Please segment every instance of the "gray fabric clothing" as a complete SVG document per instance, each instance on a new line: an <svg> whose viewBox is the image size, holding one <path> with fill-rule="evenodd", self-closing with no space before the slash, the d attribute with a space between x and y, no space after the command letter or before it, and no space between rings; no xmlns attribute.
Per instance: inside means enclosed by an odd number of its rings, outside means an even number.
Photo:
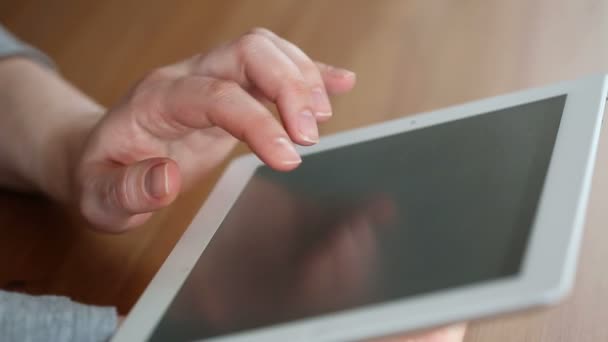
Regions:
<svg viewBox="0 0 608 342"><path fill-rule="evenodd" d="M0 291L0 341L5 342L43 342L67 342L106 341L114 332L117 326L117 314L115 308L107 307L98 307L76 303L64 297L54 296L32 296L16 293ZM34 48L20 42L0 25L0 59L13 56L23 56L53 68L54 64L47 56Z"/></svg>
<svg viewBox="0 0 608 342"><path fill-rule="evenodd" d="M41 64L54 68L55 66L51 59L43 53L31 46L20 41L12 35L0 24L0 58L3 58L15 56L21 56L29 58Z"/></svg>
<svg viewBox="0 0 608 342"><path fill-rule="evenodd" d="M115 331L117 324L117 317L115 307L100 307L85 305L73 302L67 298L58 296L32 296L16 293L0 291L0 340L8 342L16 341L31 342L92 342L107 341Z"/></svg>

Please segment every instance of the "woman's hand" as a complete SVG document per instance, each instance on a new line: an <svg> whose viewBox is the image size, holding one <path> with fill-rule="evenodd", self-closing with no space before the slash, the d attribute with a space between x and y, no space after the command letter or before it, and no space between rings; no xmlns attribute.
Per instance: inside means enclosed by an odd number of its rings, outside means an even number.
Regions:
<svg viewBox="0 0 608 342"><path fill-rule="evenodd" d="M119 232L142 223L149 218L152 212L168 205L176 198L182 186L190 184L216 166L229 154L237 139L244 141L259 158L274 169L287 171L297 167L301 160L293 145L312 145L319 140L317 124L331 117L332 111L328 95L349 91L355 84L355 73L314 62L296 46L265 29L254 30L204 55L198 55L179 63L155 70L136 85L120 104L111 109L93 130L78 161L76 187L82 212L89 221L107 231ZM264 100L274 103L279 111L279 122L263 104Z"/></svg>
<svg viewBox="0 0 608 342"><path fill-rule="evenodd" d="M170 204L181 190L219 164L228 154L238 140L242 140L266 163L274 169L285 171L295 168L301 161L292 144L313 145L318 139L317 124L332 116L328 95L350 91L355 82L355 74L314 62L295 46L264 29L256 29L210 52L152 72L135 86L119 104L107 111L57 74L24 58L10 58L0 61L0 105L3 109L0 128L0 186L22 191L40 191L61 202L77 202L87 220L106 231L120 232L144 222L155 211ZM302 255L303 275L324 275L327 257L341 255L348 230L338 230L328 245L320 246L316 253ZM464 325L426 333L416 338L396 337L387 341L460 342L464 333ZM353 260L373 262L373 240L361 239L366 248L357 249ZM363 233L368 232L366 220L354 217L345 221L359 223L350 226ZM302 292L324 294L325 288L302 282ZM267 101L276 104L279 114L278 121L263 104ZM366 269L362 268L363 273L343 273L346 277L362 275Z"/></svg>
<svg viewBox="0 0 608 342"><path fill-rule="evenodd" d="M261 160L276 170L288 171L297 167L301 161L292 143L311 146L319 140L317 124L331 118L332 111L328 96L349 91L355 84L355 73L315 62L294 45L265 29L256 29L208 53L154 71L137 84L121 103L109 111L93 130L79 159L76 178L82 212L92 223L109 231L119 232L142 223L155 211L170 204L183 188L216 166L226 157L238 140L244 141ZM425 333L417 337L393 337L386 341L437 342L461 342L465 326L459 325ZM344 247L343 238L353 234L336 234L329 246L311 256L306 273L323 275L322 265L338 252ZM364 239L371 234L362 234L362 245L370 247L353 254L370 263L373 258L373 239ZM278 121L264 105L264 101L275 104L279 115ZM324 291L302 281L302 290L319 294ZM368 221L361 219L364 224L351 226L369 233ZM222 302L222 311L231 306ZM209 258L209 263L217 262L216 258ZM361 267L360 273L370 270ZM274 241L281 238L273 236Z"/></svg>

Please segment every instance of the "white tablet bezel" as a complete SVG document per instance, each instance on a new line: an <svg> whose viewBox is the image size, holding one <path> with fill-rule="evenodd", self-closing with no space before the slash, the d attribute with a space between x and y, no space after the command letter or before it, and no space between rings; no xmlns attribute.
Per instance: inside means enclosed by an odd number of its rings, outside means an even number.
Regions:
<svg viewBox="0 0 608 342"><path fill-rule="evenodd" d="M585 212L607 91L608 77L603 74L495 97L385 122L324 137L316 146L300 149L303 155L477 115L559 95L567 95L564 111L521 270L517 276L439 291L432 293L351 310L284 323L210 339L214 341L294 341L298 340L331 341L355 340L424 328L556 302L569 291L573 283ZM134 307L112 341L140 341L149 338L154 329L222 221L257 167L263 163L253 155L247 155L232 162L211 193L207 200Z"/></svg>

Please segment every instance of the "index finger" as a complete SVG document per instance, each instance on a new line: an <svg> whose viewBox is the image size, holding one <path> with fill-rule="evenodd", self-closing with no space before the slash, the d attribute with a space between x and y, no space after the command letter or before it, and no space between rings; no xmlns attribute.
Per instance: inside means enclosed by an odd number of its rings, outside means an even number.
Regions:
<svg viewBox="0 0 608 342"><path fill-rule="evenodd" d="M295 63L270 40L265 36L253 33L249 33L230 44L216 50L199 60L199 64L194 67L194 73L217 78L234 81L246 89L258 89L267 98L276 104L282 121L291 139L301 145L311 145L317 143L319 138L317 124L314 114L313 91Z"/></svg>

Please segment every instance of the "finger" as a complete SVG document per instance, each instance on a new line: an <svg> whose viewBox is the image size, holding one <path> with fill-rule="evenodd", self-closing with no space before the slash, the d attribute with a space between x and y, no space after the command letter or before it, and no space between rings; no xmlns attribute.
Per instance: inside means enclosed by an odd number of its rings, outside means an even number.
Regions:
<svg viewBox="0 0 608 342"><path fill-rule="evenodd" d="M257 88L270 100L276 104L285 127L292 140L301 145L311 145L318 142L318 132L316 120L313 113L312 90L307 83L296 64L287 56L269 39L259 34L247 34L230 45L217 49L200 60L200 64L196 68L196 73L217 78L234 81L245 88Z"/></svg>
<svg viewBox="0 0 608 342"><path fill-rule="evenodd" d="M362 296L369 290L369 282L370 274L374 269L373 264L376 254L376 238L372 224L366 217L355 217L350 222L346 222L338 234L333 241L335 269L336 282L337 288L344 289L344 297L356 302L362 300Z"/></svg>
<svg viewBox="0 0 608 342"><path fill-rule="evenodd" d="M304 258L298 283L300 296L297 298L306 298L306 303L300 303L305 309L313 311L335 309L348 307L366 300L366 293L370 290L369 275L374 270L373 263L375 259L376 241L371 223L366 217L360 216L343 222L323 241Z"/></svg>
<svg viewBox="0 0 608 342"><path fill-rule="evenodd" d="M320 62L316 62L317 67L320 71L322 77L327 90L330 95L335 95L344 93L350 91L354 86L356 82L356 74L349 70L344 69L331 66Z"/></svg>
<svg viewBox="0 0 608 342"><path fill-rule="evenodd" d="M167 206L178 196L180 185L180 178L178 166L173 160L165 158L152 158L127 166L101 165L90 165L88 169L90 180L87 184L89 188L81 202L82 212L90 221L109 231L118 232L142 223L149 217L151 212Z"/></svg>
<svg viewBox="0 0 608 342"><path fill-rule="evenodd" d="M252 32L266 37L271 41L286 55L290 58L299 69L308 85L312 90L312 97L313 113L318 120L327 120L332 114L332 110L322 77L318 68L315 64L300 48L288 41L280 37L269 30L262 28L255 28Z"/></svg>
<svg viewBox="0 0 608 342"><path fill-rule="evenodd" d="M163 119L167 121L166 127L180 127L184 126L196 129L208 128L212 126L220 127L238 139L246 142L254 153L263 161L274 169L285 171L293 169L300 164L301 159L291 142L285 130L266 108L253 98L235 82L220 80L208 77L196 76L187 76L177 80L168 92L161 106L161 111L169 114Z"/></svg>
<svg viewBox="0 0 608 342"><path fill-rule="evenodd" d="M395 202L391 197L385 194L380 193L375 195L366 203L359 210L375 224L375 226L379 226L394 223L396 219L397 214L397 210Z"/></svg>

